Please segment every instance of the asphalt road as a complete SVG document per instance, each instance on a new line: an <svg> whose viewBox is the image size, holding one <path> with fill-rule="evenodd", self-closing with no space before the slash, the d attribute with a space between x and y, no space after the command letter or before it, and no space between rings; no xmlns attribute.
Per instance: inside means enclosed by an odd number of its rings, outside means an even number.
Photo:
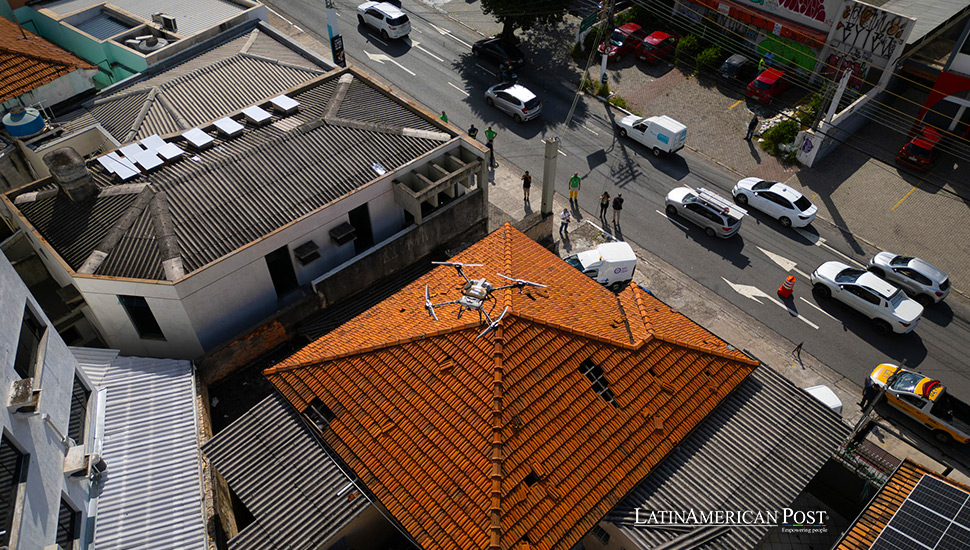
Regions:
<svg viewBox="0 0 970 550"><path fill-rule="evenodd" d="M584 211L598 212L597 198L603 189L626 198L621 236L654 253L774 329L859 385L878 362L903 363L943 382L956 395L970 402L970 375L965 367L970 338L970 307L964 298L952 294L945 302L928 309L916 330L908 335L878 336L866 318L831 299L823 301L812 294L807 275L824 261L865 262L867 257L846 246L837 228L820 220L806 230L783 229L777 222L751 209L738 236L725 240L707 237L701 229L682 219L669 219L663 214L665 193L679 185L708 188L728 198L738 176L687 150L668 157L654 158L646 149L629 140L616 138L612 129L614 117L623 115L592 98L580 97L570 126L563 126L576 92L558 76L556 60L541 52L530 57L530 62L519 74L519 80L543 99L543 117L520 125L484 103L483 92L498 80L496 68L472 57L470 44L482 37L422 4L405 2L404 7L411 15L412 29L410 39L386 42L374 31L357 25L354 3L337 1L339 25L350 62L367 68L437 112L445 110L451 122L465 129L473 122L482 132L490 124L498 133L496 149L500 156L537 176L542 173L543 138L561 134L561 152L558 160L557 191L565 195L567 178L576 171L584 178L579 200ZM322 5L301 0L276 0L272 5L289 20L325 39L328 35ZM775 292L788 273L797 277L794 299L783 303ZM864 254L877 252L863 243ZM693 134L687 142L704 138Z"/></svg>

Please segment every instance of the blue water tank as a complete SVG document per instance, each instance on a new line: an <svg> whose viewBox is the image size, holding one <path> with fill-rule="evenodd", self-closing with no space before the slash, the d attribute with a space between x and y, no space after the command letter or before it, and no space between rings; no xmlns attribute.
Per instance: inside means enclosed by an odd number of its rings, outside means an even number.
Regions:
<svg viewBox="0 0 970 550"><path fill-rule="evenodd" d="M24 109L17 109L8 113L3 117L2 122L5 128L10 135L16 138L23 138L30 137L39 133L45 128L45 122L40 111L34 108L26 108Z"/></svg>

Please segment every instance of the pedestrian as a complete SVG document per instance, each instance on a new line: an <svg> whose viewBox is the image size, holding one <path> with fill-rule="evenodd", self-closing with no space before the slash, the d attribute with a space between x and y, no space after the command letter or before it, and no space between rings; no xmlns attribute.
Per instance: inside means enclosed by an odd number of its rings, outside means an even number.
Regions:
<svg viewBox="0 0 970 550"><path fill-rule="evenodd" d="M442 111L440 117L443 122L447 123L448 121L448 117L445 111Z"/></svg>
<svg viewBox="0 0 970 550"><path fill-rule="evenodd" d="M560 216L561 222L559 233L562 237L568 238L568 225L570 221L571 217L568 208L564 208L564 209Z"/></svg>
<svg viewBox="0 0 970 550"><path fill-rule="evenodd" d="M494 147L493 143L495 138L497 134L489 125L485 131L485 135L487 142L486 144L489 151L489 160L490 166L495 167L499 166L495 160L494 151Z"/></svg>
<svg viewBox="0 0 970 550"><path fill-rule="evenodd" d="M868 381L867 381L864 388L862 400L859 404L862 409L865 410L879 394L880 390L877 386Z"/></svg>
<svg viewBox="0 0 970 550"><path fill-rule="evenodd" d="M622 193L618 193L618 194L613 200L612 206L613 208L613 221L614 225L618 227L620 223L620 216L623 206L624 201L622 197Z"/></svg>
<svg viewBox="0 0 970 550"><path fill-rule="evenodd" d="M605 220L608 207L610 206L611 201L611 197L608 191L604 191L600 198L600 219Z"/></svg>
<svg viewBox="0 0 970 550"><path fill-rule="evenodd" d="M467 131L470 138L472 139L476 139L477 137L478 131L477 127L473 124L472 124Z"/></svg>
<svg viewBox="0 0 970 550"><path fill-rule="evenodd" d="M744 140L751 141L754 132L760 122L758 116L755 114L749 122L746 135Z"/></svg>
<svg viewBox="0 0 970 550"><path fill-rule="evenodd" d="M762 57L759 62L758 69L759 73L764 71L766 68L766 60Z"/></svg>
<svg viewBox="0 0 970 550"><path fill-rule="evenodd" d="M574 174L569 180L568 186L569 188L569 196L570 204L574 203L578 209L578 192L581 186L581 179L578 175L578 173L574 173Z"/></svg>
<svg viewBox="0 0 970 550"><path fill-rule="evenodd" d="M530 174L527 169L522 177L522 183L524 195L524 202L530 202L531 183L532 179Z"/></svg>

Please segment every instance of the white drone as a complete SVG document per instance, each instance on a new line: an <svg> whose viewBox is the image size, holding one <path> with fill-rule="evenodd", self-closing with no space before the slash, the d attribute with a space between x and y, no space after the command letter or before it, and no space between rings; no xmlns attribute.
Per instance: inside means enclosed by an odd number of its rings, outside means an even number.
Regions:
<svg viewBox="0 0 970 550"><path fill-rule="evenodd" d="M467 281L462 290L462 295L459 299L433 304L430 299L430 294L428 286L425 287L425 308L434 320L438 319L434 308L452 304L459 304L458 319L466 311L476 310L488 325L478 338L484 336L495 329L507 313L507 306L494 321L488 313L494 308L494 298L491 294L495 291L510 288L518 288L520 292L527 286L546 288L546 285L498 274L497 275L512 282L506 285L495 287L484 278L478 279L470 279L463 273L463 268L470 267L482 267L484 264L470 264L454 262L431 262L436 265L442 265L455 267L459 275ZM488 299L493 301L492 307L487 312L483 306Z"/></svg>

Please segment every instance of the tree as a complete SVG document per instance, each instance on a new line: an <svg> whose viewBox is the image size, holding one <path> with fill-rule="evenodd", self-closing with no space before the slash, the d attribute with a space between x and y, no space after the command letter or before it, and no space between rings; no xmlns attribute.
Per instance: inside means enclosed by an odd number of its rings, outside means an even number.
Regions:
<svg viewBox="0 0 970 550"><path fill-rule="evenodd" d="M516 29L529 30L534 27L556 24L563 21L568 8L574 0L543 0L539 2L524 2L520 0L481 0L481 6L484 14L493 16L503 27L501 35L503 40L511 43L514 42L514 33Z"/></svg>

